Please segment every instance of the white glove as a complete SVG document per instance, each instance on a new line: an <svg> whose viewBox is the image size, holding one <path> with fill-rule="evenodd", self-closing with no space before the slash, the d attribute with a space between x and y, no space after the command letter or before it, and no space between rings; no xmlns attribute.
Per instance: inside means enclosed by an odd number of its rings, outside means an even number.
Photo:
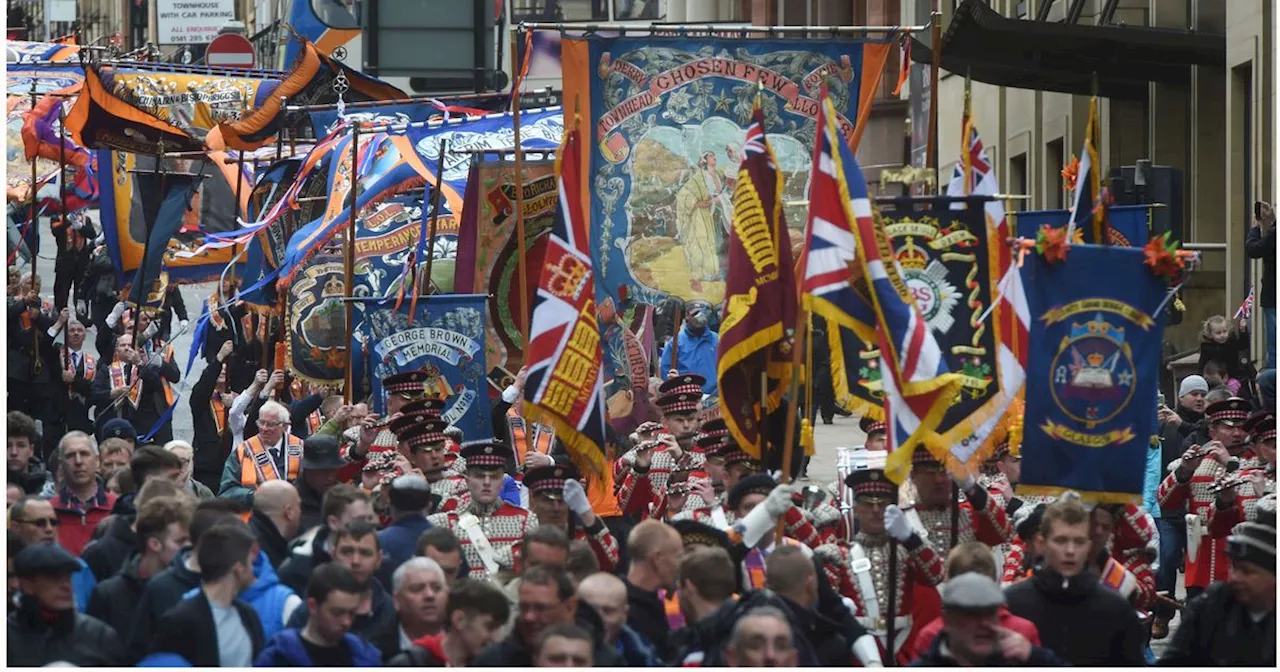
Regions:
<svg viewBox="0 0 1280 672"><path fill-rule="evenodd" d="M554 459L550 456L546 454L535 452L530 452L526 454L526 467L530 468L542 466L551 466L555 464Z"/></svg>
<svg viewBox="0 0 1280 672"><path fill-rule="evenodd" d="M106 318L106 322L108 326L114 329L118 323L125 309L125 303L121 301L116 303L111 312Z"/></svg>
<svg viewBox="0 0 1280 672"><path fill-rule="evenodd" d="M519 391L513 383L503 391L501 397L504 402L511 404L515 402L519 395Z"/></svg>
<svg viewBox="0 0 1280 672"><path fill-rule="evenodd" d="M573 512L581 517L585 514L591 512L592 508L582 485L579 481L570 479L565 482L563 495L564 501Z"/></svg>
<svg viewBox="0 0 1280 672"><path fill-rule="evenodd" d="M971 473L962 479L954 479L962 492L967 492L977 485L976 479Z"/></svg>
<svg viewBox="0 0 1280 672"><path fill-rule="evenodd" d="M780 484L772 490L763 504L770 517L776 519L784 514L793 506L792 499L792 495L795 490L794 484Z"/></svg>
<svg viewBox="0 0 1280 672"><path fill-rule="evenodd" d="M896 505L889 505L885 510L884 521L887 534L899 542L906 542L910 537L912 533L911 525L902 509Z"/></svg>
<svg viewBox="0 0 1280 672"><path fill-rule="evenodd" d="M855 641L852 646L852 654L861 662L863 667L883 667L878 645L874 637L869 634L864 634Z"/></svg>
<svg viewBox="0 0 1280 672"><path fill-rule="evenodd" d="M185 319L179 321L179 325L180 329L186 329L189 323L189 320Z"/></svg>

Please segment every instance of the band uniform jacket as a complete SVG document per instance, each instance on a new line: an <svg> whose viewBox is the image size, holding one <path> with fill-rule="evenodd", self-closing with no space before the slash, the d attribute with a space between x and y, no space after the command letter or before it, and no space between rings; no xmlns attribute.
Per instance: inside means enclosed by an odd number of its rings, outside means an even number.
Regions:
<svg viewBox="0 0 1280 672"><path fill-rule="evenodd" d="M461 543L464 557L470 569L470 576L475 578L486 577L488 573L480 552L474 545L468 532L462 528L461 521L468 514L474 515L479 521L478 526L494 549L494 559L500 570L516 571L515 560L519 552L519 546L526 533L538 526L537 517L529 511L499 499L488 505L481 505L468 497L464 500L456 498L445 503L444 508L451 509L428 516L428 521L434 526L443 526L453 531Z"/></svg>
<svg viewBox="0 0 1280 672"><path fill-rule="evenodd" d="M868 571L875 594L878 616L873 620L868 611L868 601L854 567L854 558L851 545L827 544L815 551L830 582L841 594L853 600L856 620L868 631L875 634L883 656L886 652L890 583L890 538L886 535L869 535L861 532L855 535L853 543L861 546L870 566ZM912 641L915 632L932 620L921 614L916 598L918 586L935 587L943 580L943 561L934 548L918 538L914 537L906 543L899 544L896 556L896 574L894 616L899 619L895 634L895 656L902 655L906 643Z"/></svg>
<svg viewBox="0 0 1280 672"><path fill-rule="evenodd" d="M1263 495L1276 492L1276 474L1274 465L1268 465L1264 470L1265 480L1262 492L1257 492L1251 479L1237 487L1234 501L1222 504L1216 497L1210 507L1209 520L1209 533L1214 539L1225 538L1238 523L1255 521L1257 516L1256 504Z"/></svg>
<svg viewBox="0 0 1280 672"><path fill-rule="evenodd" d="M1227 473L1225 467L1212 457L1205 457L1187 482L1179 482L1176 474L1178 467L1171 464L1171 471L1161 483L1157 491L1157 500L1162 510L1176 510L1185 503L1188 511L1187 518L1188 522L1185 579L1185 586L1203 588L1215 581L1225 580L1229 564L1225 553L1226 543L1225 537L1215 539L1208 534L1212 504L1215 496L1211 491L1212 487ZM1257 467L1257 459L1250 450L1238 456L1241 470Z"/></svg>

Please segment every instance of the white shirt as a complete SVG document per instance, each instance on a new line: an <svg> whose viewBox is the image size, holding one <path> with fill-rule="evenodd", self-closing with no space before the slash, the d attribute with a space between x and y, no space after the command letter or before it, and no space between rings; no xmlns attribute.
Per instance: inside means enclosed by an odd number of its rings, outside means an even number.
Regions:
<svg viewBox="0 0 1280 672"><path fill-rule="evenodd" d="M233 436L233 446L237 446L244 441L244 430L247 423L247 412L249 404L252 399L251 395L241 393L237 395L231 406L228 415L228 420Z"/></svg>

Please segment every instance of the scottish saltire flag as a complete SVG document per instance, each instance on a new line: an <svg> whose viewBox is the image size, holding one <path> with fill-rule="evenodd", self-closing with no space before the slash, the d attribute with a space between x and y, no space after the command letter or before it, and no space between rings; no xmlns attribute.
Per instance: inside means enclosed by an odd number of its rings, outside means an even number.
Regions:
<svg viewBox="0 0 1280 672"><path fill-rule="evenodd" d="M1093 97L1090 102L1089 116L1084 143L1079 161L1075 189L1072 200L1072 217L1068 226L1068 240L1073 240L1077 227L1083 227L1084 243L1105 244L1107 239L1104 234L1105 208L1099 201L1101 194L1101 167L1098 149L1100 142L1100 125L1098 117L1097 98Z"/></svg>
<svg viewBox="0 0 1280 672"><path fill-rule="evenodd" d="M1007 413L1010 404L1023 388L1026 379L1025 366L1027 357L1030 316L1019 270L1014 262L1013 252L1007 242L1013 235L1002 200L993 198L984 204L987 226L988 254L991 260L991 276L997 283L998 298L991 314L995 326L1001 403L996 414L978 427L970 441L949 448L954 458L974 471L990 454L993 446L988 445L988 439ZM971 102L967 98L962 120L962 156L946 189L946 195L955 197L972 195L997 196L999 189L994 167L984 147L973 119Z"/></svg>
<svg viewBox="0 0 1280 672"><path fill-rule="evenodd" d="M531 407L533 417L555 427L557 437L566 447L574 462L584 473L603 474L605 469L604 446L606 414L602 372L603 353L595 303L595 283L587 220L582 214L579 172L579 131L575 129L566 134L557 159L559 179L559 204L546 248L531 314L525 361L528 368L523 400Z"/></svg>
<svg viewBox="0 0 1280 672"><path fill-rule="evenodd" d="M913 448L922 444L934 451L944 448L929 440L960 385L960 377L949 372L942 353L905 284L883 229L875 220L862 173L849 147L843 142L835 124L835 109L823 90L810 190L810 212L802 270L802 299L807 307L829 321L829 333L850 328L866 342L878 345L886 416L890 427L886 441L890 455L885 473L896 483L901 483L909 473ZM839 363L846 368L856 364L848 361Z"/></svg>

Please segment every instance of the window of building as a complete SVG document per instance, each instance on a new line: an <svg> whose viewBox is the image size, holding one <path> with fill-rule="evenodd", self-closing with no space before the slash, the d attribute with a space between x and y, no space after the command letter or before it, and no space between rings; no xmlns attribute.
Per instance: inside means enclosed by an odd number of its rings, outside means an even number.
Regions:
<svg viewBox="0 0 1280 672"><path fill-rule="evenodd" d="M1010 158L1008 183L1010 192L1014 195L1027 195L1028 160L1026 152ZM1027 206L1027 201L1023 199L1016 199L1006 203L1006 208L1014 210L1025 210Z"/></svg>
<svg viewBox="0 0 1280 672"><path fill-rule="evenodd" d="M1064 183L1061 173L1066 164L1063 139L1059 138L1046 144L1045 167L1046 185L1044 209L1062 209L1066 200Z"/></svg>

